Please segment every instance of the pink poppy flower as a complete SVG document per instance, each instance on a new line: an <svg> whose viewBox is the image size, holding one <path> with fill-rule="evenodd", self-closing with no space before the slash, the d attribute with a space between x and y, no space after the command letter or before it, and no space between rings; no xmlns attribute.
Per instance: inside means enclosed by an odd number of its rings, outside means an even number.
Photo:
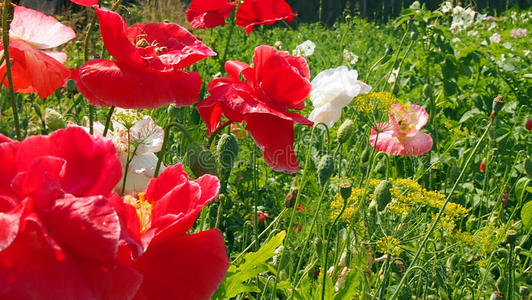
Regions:
<svg viewBox="0 0 532 300"><path fill-rule="evenodd" d="M421 128L426 125L428 118L428 114L425 109L417 105L395 104L390 108L389 118L389 122L379 123L371 130L371 134L369 140L371 145L378 151L394 155L409 156L413 156L420 155L427 152L432 148L433 142L432 138L427 134L420 131Z"/></svg>
<svg viewBox="0 0 532 300"><path fill-rule="evenodd" d="M63 86L71 73L70 69L64 66L67 56L64 52L44 50L56 47L74 38L75 34L71 28L58 22L54 17L46 15L38 11L21 6L15 6L14 13L9 32L9 53L11 64L14 90L18 93L30 93L37 92L40 97L45 98L49 96L57 89ZM3 78L6 72L6 64L2 63L0 67L0 78ZM0 45L0 58L3 54L3 45ZM4 80L4 86L8 87L8 81Z"/></svg>

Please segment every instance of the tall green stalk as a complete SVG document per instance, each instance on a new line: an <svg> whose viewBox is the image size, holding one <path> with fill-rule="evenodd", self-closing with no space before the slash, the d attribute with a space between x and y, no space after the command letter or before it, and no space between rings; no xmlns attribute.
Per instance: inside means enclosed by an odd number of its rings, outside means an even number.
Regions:
<svg viewBox="0 0 532 300"><path fill-rule="evenodd" d="M9 24L8 20L9 16L9 9L11 6L10 0L4 0L3 6L2 23L2 36L4 51L4 55L6 67L6 71L8 82L8 96L10 100L13 112L15 130L17 139L21 141L22 137L20 127L20 123L19 118L18 109L14 93L13 81L11 67L11 63L9 57Z"/></svg>

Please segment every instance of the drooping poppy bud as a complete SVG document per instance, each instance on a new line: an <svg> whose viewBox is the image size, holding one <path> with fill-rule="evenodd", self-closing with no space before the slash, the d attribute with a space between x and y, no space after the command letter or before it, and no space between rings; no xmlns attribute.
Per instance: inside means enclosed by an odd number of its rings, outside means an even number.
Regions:
<svg viewBox="0 0 532 300"><path fill-rule="evenodd" d="M54 131L58 129L65 128L66 126L63 116L60 114L55 110L50 108L46 108L45 113L45 121L46 125L50 131Z"/></svg>
<svg viewBox="0 0 532 300"><path fill-rule="evenodd" d="M457 160L454 157L449 160L449 178L450 182L455 182L459 176L461 169L459 168Z"/></svg>
<svg viewBox="0 0 532 300"><path fill-rule="evenodd" d="M520 286L519 291L520 296L526 299L527 295L528 297L530 293L528 287L526 286Z"/></svg>
<svg viewBox="0 0 532 300"><path fill-rule="evenodd" d="M501 204L503 207L507 206L509 202L508 200L509 196L509 192L507 188L505 188L502 195Z"/></svg>
<svg viewBox="0 0 532 300"><path fill-rule="evenodd" d="M532 130L532 118L528 118L525 126L528 131Z"/></svg>
<svg viewBox="0 0 532 300"><path fill-rule="evenodd" d="M382 180L377 186L375 189L374 194L374 198L377 204L378 211L382 211L391 200L391 195L390 190L393 186L391 182L386 180Z"/></svg>
<svg viewBox="0 0 532 300"><path fill-rule="evenodd" d="M531 179L532 179L532 160L530 158L526 158L524 164L524 169L527 176Z"/></svg>
<svg viewBox="0 0 532 300"><path fill-rule="evenodd" d="M352 191L352 187L351 183L347 182L344 182L340 184L340 194L342 197L345 202L351 195Z"/></svg>
<svg viewBox="0 0 532 300"><path fill-rule="evenodd" d="M334 160L331 155L326 155L321 158L317 168L318 174L318 180L320 185L324 185L334 172Z"/></svg>
<svg viewBox="0 0 532 300"><path fill-rule="evenodd" d="M350 119L346 119L341 125L338 130L337 135L339 145L340 144L344 144L353 135L354 131L354 124L352 120Z"/></svg>
<svg viewBox="0 0 532 300"><path fill-rule="evenodd" d="M428 83L424 85L423 90L423 94L425 98L430 98L432 94L432 89L431 85L429 85Z"/></svg>
<svg viewBox="0 0 532 300"><path fill-rule="evenodd" d="M511 229L506 232L506 242L510 244L511 246L515 246L515 244L517 237L517 231Z"/></svg>
<svg viewBox="0 0 532 300"><path fill-rule="evenodd" d="M232 134L223 134L220 138L217 145L216 150L216 157L221 166L223 170L228 170L232 169L237 156L239 151L239 145L236 137Z"/></svg>
<svg viewBox="0 0 532 300"><path fill-rule="evenodd" d="M199 177L205 174L217 175L215 160L214 156L210 150L202 145L196 142L192 142L188 147L187 152L189 166L195 176Z"/></svg>
<svg viewBox="0 0 532 300"><path fill-rule="evenodd" d="M490 117L491 118L493 118L495 115L497 113L503 108L504 104L504 100L503 96L499 95L493 99L492 107L492 111Z"/></svg>

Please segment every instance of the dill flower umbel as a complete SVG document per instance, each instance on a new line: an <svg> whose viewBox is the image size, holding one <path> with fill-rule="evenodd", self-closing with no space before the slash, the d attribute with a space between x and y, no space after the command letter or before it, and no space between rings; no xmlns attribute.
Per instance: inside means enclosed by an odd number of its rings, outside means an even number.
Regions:
<svg viewBox="0 0 532 300"><path fill-rule="evenodd" d="M366 94L361 94L354 98L352 103L356 108L360 112L371 112L376 110L382 113L387 114L392 104L397 103L403 103L405 102L394 97L391 93L387 92L370 92Z"/></svg>
<svg viewBox="0 0 532 300"><path fill-rule="evenodd" d="M395 256L399 255L402 251L400 247L401 244L399 240L394 237L390 236L386 236L388 237L383 237L379 239L376 243L376 245L380 252L381 252L388 255Z"/></svg>

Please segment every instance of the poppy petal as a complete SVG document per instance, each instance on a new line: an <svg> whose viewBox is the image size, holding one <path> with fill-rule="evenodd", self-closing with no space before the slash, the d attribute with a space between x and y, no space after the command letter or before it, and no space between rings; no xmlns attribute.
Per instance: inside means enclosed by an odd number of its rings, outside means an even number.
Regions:
<svg viewBox="0 0 532 300"><path fill-rule="evenodd" d="M153 108L172 103L178 106L188 106L198 101L201 88L201 79L198 73L194 72L176 70L161 72L151 72L147 69L133 68L123 63L106 60L91 60L73 72L73 78L79 91L94 105L103 106L115 106L125 108Z"/></svg>
<svg viewBox="0 0 532 300"><path fill-rule="evenodd" d="M251 32L256 25L264 24L271 25L278 21L284 20L289 23L293 21L293 18L298 15L294 13L291 8L284 0L245 0L238 8L236 15L236 24L245 29L247 34L251 33Z"/></svg>
<svg viewBox="0 0 532 300"><path fill-rule="evenodd" d="M10 25L9 35L27 42L39 49L46 49L56 47L72 39L76 36L74 31L69 27L60 23L57 19L52 16L48 16L43 13L42 12L21 6L15 6L13 19Z"/></svg>
<svg viewBox="0 0 532 300"><path fill-rule="evenodd" d="M226 0L193 0L186 13L187 20L192 27L198 29L207 29L225 25L225 20L236 6L236 2L229 2Z"/></svg>
<svg viewBox="0 0 532 300"><path fill-rule="evenodd" d="M256 143L264 152L263 156L266 163L275 170L287 173L294 173L299 171L299 166L292 146L294 141L293 122L288 120L283 119L267 114L252 114L246 118L246 129L250 132Z"/></svg>
<svg viewBox="0 0 532 300"><path fill-rule="evenodd" d="M90 6L98 4L98 0L69 0L72 2L79 5L84 6Z"/></svg>
<svg viewBox="0 0 532 300"><path fill-rule="evenodd" d="M139 294L149 300L167 299L186 299L207 300L212 296L222 281L229 265L223 237L219 230L213 229L195 234L180 236L168 236L163 242L156 245L150 245L147 250L133 266L145 276Z"/></svg>

